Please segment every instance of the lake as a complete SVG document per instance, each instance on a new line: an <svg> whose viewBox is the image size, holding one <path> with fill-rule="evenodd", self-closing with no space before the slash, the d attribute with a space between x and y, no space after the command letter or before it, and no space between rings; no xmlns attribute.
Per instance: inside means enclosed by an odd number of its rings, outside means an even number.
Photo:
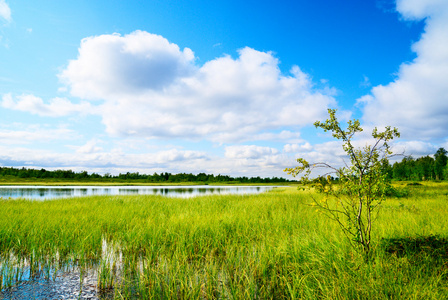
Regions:
<svg viewBox="0 0 448 300"><path fill-rule="evenodd" d="M75 197L97 195L160 195L170 197L184 197L184 198L203 195L222 194L248 194L259 193L271 190L276 187L270 186L214 186L203 185L199 186L0 186L0 198L8 199L10 198L15 199L22 198L36 200L45 200L59 198Z"/></svg>

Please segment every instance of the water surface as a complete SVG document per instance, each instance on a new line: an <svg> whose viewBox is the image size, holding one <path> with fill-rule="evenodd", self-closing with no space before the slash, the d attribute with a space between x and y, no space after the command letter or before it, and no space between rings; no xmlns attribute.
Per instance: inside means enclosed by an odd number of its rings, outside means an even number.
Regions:
<svg viewBox="0 0 448 300"><path fill-rule="evenodd" d="M171 197L190 197L202 195L221 194L246 194L259 193L271 190L276 187L270 186L212 186L205 185L201 186L0 186L0 198L8 199L10 198L14 199L21 198L37 200L43 200L59 198L100 195L159 195Z"/></svg>

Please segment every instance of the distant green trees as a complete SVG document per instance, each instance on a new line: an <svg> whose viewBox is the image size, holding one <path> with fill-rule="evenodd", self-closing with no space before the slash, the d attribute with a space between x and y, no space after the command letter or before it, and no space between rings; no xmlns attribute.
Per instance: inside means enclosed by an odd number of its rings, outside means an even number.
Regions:
<svg viewBox="0 0 448 300"><path fill-rule="evenodd" d="M448 159L447 155L448 153L444 148L439 148L435 154L434 157L435 158L434 163L434 170L436 178L436 180L440 180L445 179L445 170L447 165Z"/></svg>
<svg viewBox="0 0 448 300"><path fill-rule="evenodd" d="M433 157L429 156L420 157L415 159L411 156L403 158L401 162L396 162L389 168L385 167L384 169L387 173L390 179L402 181L403 180L423 181L426 180L448 180L448 155L447 157L448 152L443 148L439 148Z"/></svg>
<svg viewBox="0 0 448 300"><path fill-rule="evenodd" d="M197 174L185 173L173 174L165 172L159 174L155 173L151 175L134 172L121 173L117 175L112 175L109 173L102 175L95 173L90 174L86 171L79 172L75 172L71 170L59 170L51 171L43 169L22 168L4 167L0 167L0 177L18 178L25 179L43 179L68 180L77 181L75 180L87 181L114 182L133 181L157 183L199 182L208 183L217 183L221 182L234 183L279 183L291 181L284 178L274 177L269 178L253 177L233 177L226 175L217 175L202 173Z"/></svg>

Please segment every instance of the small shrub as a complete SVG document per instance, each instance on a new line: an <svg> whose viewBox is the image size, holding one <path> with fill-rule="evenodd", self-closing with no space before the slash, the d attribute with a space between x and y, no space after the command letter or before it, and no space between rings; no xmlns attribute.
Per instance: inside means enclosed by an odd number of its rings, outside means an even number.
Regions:
<svg viewBox="0 0 448 300"><path fill-rule="evenodd" d="M404 187L405 188L396 188L390 185L389 185L386 190L386 195L387 197L404 198L408 198L410 195L410 190Z"/></svg>
<svg viewBox="0 0 448 300"><path fill-rule="evenodd" d="M394 254L398 257L406 257L412 261L416 261L421 259L430 258L438 260L439 259L445 260L448 259L448 239L437 235L428 235L430 236L407 237L384 239L381 240L381 245L383 246L386 253Z"/></svg>
<svg viewBox="0 0 448 300"><path fill-rule="evenodd" d="M407 186L422 186L422 184L417 182L411 182L413 183L408 183Z"/></svg>

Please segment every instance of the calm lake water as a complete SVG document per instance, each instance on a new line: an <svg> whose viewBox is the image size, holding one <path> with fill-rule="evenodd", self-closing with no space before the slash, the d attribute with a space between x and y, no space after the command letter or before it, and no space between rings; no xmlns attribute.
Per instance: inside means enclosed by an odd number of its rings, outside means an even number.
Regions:
<svg viewBox="0 0 448 300"><path fill-rule="evenodd" d="M259 193L271 190L276 187L270 186L209 186L205 185L203 186L0 186L0 197L5 199L12 198L12 199L21 198L37 200L42 200L58 198L74 197L96 195L159 195L171 197L190 197L202 195L221 194L246 194Z"/></svg>

